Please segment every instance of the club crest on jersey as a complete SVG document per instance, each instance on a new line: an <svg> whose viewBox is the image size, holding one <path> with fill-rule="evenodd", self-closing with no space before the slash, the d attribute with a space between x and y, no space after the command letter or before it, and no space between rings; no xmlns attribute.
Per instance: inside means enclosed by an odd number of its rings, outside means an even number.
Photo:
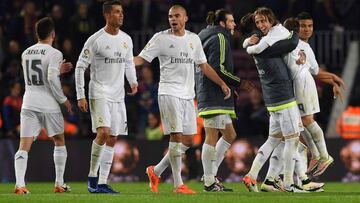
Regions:
<svg viewBox="0 0 360 203"><path fill-rule="evenodd" d="M104 48L107 50L111 49L109 45L108 45Z"/></svg>
<svg viewBox="0 0 360 203"><path fill-rule="evenodd" d="M189 45L192 50L193 50L193 44L191 42Z"/></svg>
<svg viewBox="0 0 360 203"><path fill-rule="evenodd" d="M126 42L123 42L123 46L126 50L128 47L128 46Z"/></svg>

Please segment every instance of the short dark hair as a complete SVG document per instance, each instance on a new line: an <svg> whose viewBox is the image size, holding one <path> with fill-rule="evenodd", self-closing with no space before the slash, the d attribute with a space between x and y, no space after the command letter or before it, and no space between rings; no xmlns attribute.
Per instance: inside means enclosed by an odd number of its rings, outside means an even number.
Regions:
<svg viewBox="0 0 360 203"><path fill-rule="evenodd" d="M209 11L207 15L206 21L208 25L219 25L221 21L225 23L227 19L226 20L226 15L233 15L233 13L228 10L224 9L219 9L214 12L215 11Z"/></svg>
<svg viewBox="0 0 360 203"><path fill-rule="evenodd" d="M307 12L302 12L297 15L297 20L313 20L312 16Z"/></svg>
<svg viewBox="0 0 360 203"><path fill-rule="evenodd" d="M288 29L290 31L300 32L299 31L299 23L297 19L293 17L289 17L291 18L287 18L284 22L284 27Z"/></svg>
<svg viewBox="0 0 360 203"><path fill-rule="evenodd" d="M122 6L122 4L120 0L111 0L104 2L103 7L103 13L110 13L112 9L113 4L114 5L118 5Z"/></svg>
<svg viewBox="0 0 360 203"><path fill-rule="evenodd" d="M36 22L35 27L36 34L39 40L43 40L47 38L50 34L51 32L55 30L54 23L51 17L45 17Z"/></svg>
<svg viewBox="0 0 360 203"><path fill-rule="evenodd" d="M276 25L278 23L277 19L275 15L271 9L266 7L260 7L256 9L253 15L254 22L255 20L255 16L257 15L261 15L265 16L268 20L271 25L272 23L272 26Z"/></svg>

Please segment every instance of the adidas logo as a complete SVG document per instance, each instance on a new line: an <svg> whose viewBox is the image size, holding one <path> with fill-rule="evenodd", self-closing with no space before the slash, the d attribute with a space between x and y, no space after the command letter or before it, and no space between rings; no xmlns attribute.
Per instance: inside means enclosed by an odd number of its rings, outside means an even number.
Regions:
<svg viewBox="0 0 360 203"><path fill-rule="evenodd" d="M17 160L22 159L26 159L22 156L20 156L15 159Z"/></svg>
<svg viewBox="0 0 360 203"><path fill-rule="evenodd" d="M173 44L172 44L168 47L171 48L175 48Z"/></svg>

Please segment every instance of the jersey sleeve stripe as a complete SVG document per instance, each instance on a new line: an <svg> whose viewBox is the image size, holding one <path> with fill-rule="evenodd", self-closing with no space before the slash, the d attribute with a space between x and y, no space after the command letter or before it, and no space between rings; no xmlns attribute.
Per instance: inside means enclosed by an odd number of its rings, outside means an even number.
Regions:
<svg viewBox="0 0 360 203"><path fill-rule="evenodd" d="M222 73L226 76L238 82L240 82L240 78L232 74L226 70L223 64L225 63L225 49L226 51L225 42L225 38L223 34L222 33L218 33L218 35L220 43L220 69L221 73Z"/></svg>

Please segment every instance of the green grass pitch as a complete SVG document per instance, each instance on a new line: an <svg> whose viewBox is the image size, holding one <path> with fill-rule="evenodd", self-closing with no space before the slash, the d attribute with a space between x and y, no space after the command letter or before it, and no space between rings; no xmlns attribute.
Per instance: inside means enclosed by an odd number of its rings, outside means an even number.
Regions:
<svg viewBox="0 0 360 203"><path fill-rule="evenodd" d="M149 191L147 183L126 183L110 184L114 189L121 192L119 195L95 194L88 194L87 189L86 182L78 183L69 183L72 189L71 193L61 194L54 194L52 191L53 187L53 183L31 183L27 186L32 194L19 196L12 193L14 184L0 184L0 203L11 202L62 202L66 203L75 202L97 202L138 203L146 202L157 203L190 203L199 202L204 203L219 202L223 203L228 202L238 202L245 203L249 202L274 203L294 203L298 202L305 203L310 203L314 202L323 203L339 202L344 203L360 203L360 183L349 184L337 183L326 183L324 188L326 192L320 193L309 193L305 194L295 193L248 193L242 183L227 183L226 186L233 188L235 191L231 193L206 193L202 191L202 184L197 182L192 182L188 183L189 187L199 192L195 195L181 195L172 193L172 184L161 183L159 189L159 194L153 194Z"/></svg>

